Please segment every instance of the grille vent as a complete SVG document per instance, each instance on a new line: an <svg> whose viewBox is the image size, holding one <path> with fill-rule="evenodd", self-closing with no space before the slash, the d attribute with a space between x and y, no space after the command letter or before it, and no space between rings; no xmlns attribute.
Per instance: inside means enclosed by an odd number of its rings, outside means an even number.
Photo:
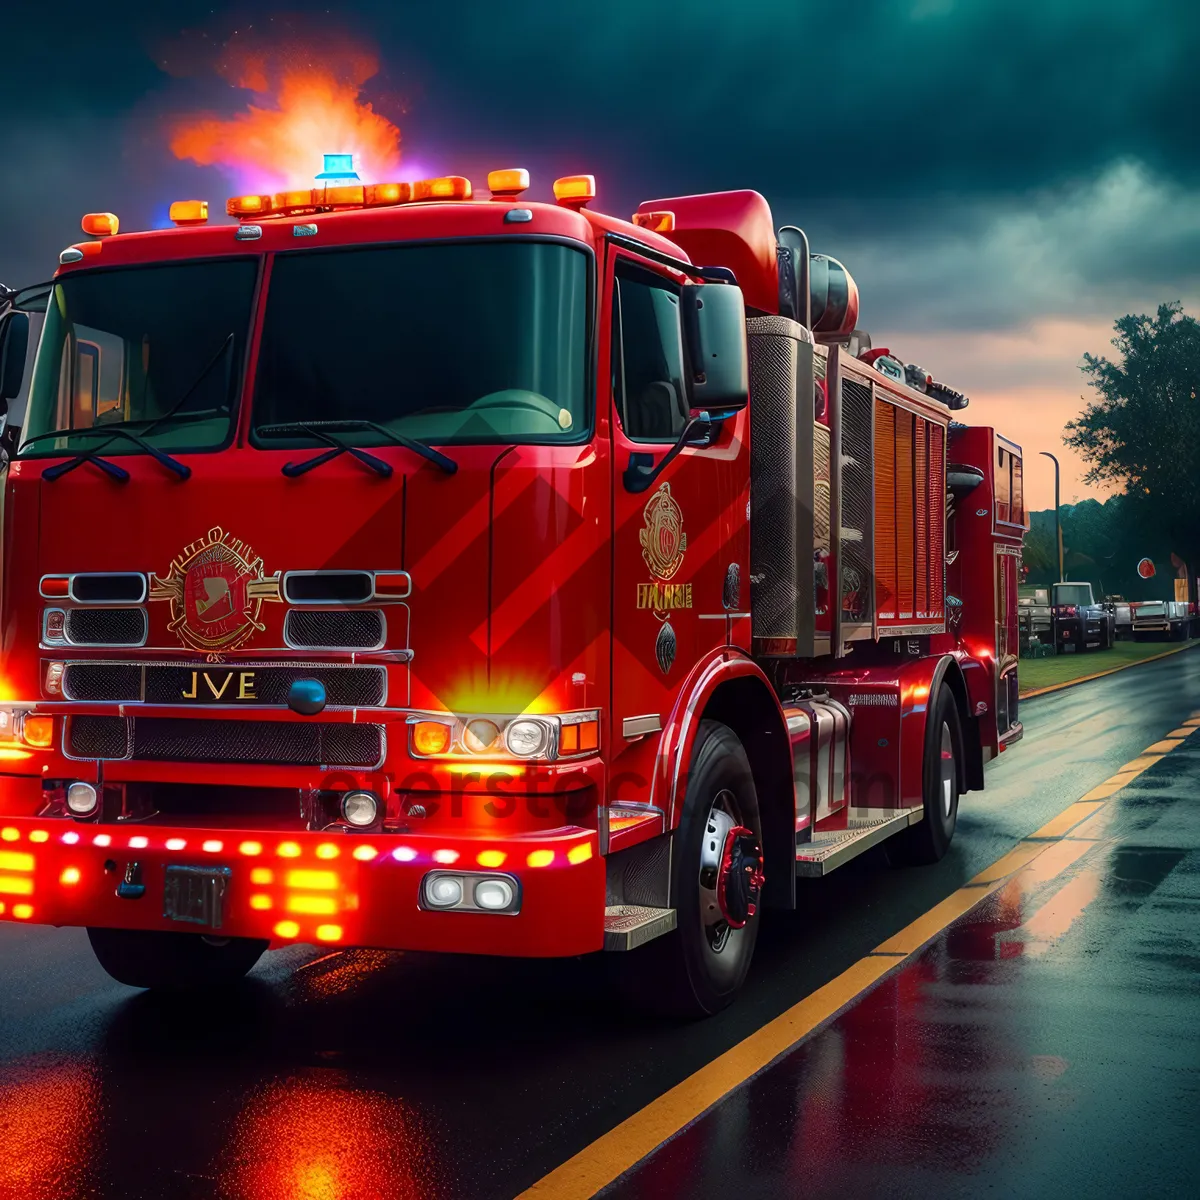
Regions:
<svg viewBox="0 0 1200 1200"><path fill-rule="evenodd" d="M382 611L375 609L361 610L293 610L288 612L285 621L284 637L287 644L295 648L341 648L368 649L381 647L384 641L385 623Z"/></svg>
<svg viewBox="0 0 1200 1200"><path fill-rule="evenodd" d="M68 610L65 620L65 631L68 641L76 645L138 646L144 644L147 634L147 612L140 608L80 608Z"/></svg>

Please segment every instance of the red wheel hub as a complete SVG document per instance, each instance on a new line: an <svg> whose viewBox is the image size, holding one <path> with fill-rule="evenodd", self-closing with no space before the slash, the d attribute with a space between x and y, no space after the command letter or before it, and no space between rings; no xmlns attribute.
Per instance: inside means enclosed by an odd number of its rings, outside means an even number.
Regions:
<svg viewBox="0 0 1200 1200"><path fill-rule="evenodd" d="M717 883L717 900L723 916L731 928L743 928L757 910L764 879L762 851L754 831L744 826L734 826L727 834L722 854Z"/></svg>

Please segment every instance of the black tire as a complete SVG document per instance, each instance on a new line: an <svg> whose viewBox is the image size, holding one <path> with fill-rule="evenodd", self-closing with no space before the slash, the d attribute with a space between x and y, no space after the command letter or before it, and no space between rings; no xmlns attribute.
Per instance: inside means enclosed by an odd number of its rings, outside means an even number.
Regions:
<svg viewBox="0 0 1200 1200"><path fill-rule="evenodd" d="M210 939L198 934L175 932L125 930L89 927L87 931L93 951L104 970L118 982L140 988L177 991L227 986L246 976L268 946L268 941L248 938Z"/></svg>
<svg viewBox="0 0 1200 1200"><path fill-rule="evenodd" d="M889 858L903 865L927 865L939 861L949 848L955 832L960 790L960 765L965 760L959 712L952 693L947 687L940 687L931 718L926 726L923 772L924 818L889 842Z"/></svg>
<svg viewBox="0 0 1200 1200"><path fill-rule="evenodd" d="M702 856L711 814L719 809L752 831L761 849L762 828L754 782L744 748L732 730L719 722L705 720L700 723L692 758L683 810L672 853L671 893L677 912L677 929L636 950L612 954L621 992L640 1008L675 1018L696 1019L714 1014L731 1003L746 978L756 941L762 903L741 928L729 928L712 902L712 893L701 888Z"/></svg>

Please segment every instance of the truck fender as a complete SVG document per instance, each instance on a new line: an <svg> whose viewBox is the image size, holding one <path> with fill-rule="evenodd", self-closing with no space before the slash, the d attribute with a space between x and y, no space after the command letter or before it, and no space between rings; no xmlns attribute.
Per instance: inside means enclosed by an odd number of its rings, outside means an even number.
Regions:
<svg viewBox="0 0 1200 1200"><path fill-rule="evenodd" d="M974 705L962 668L954 654L914 660L900 668L901 779L900 788L903 804L922 805L924 793L923 779L925 735L928 714L941 688L949 688L957 706L965 751L959 764L959 791L982 786L982 763L980 755L977 718L973 714Z"/></svg>
<svg viewBox="0 0 1200 1200"><path fill-rule="evenodd" d="M687 785L687 773L701 719L713 719L728 725L744 744L753 775L763 827L766 883L764 902L773 907L790 907L794 905L796 797L786 720L774 688L760 667L738 649L724 646L701 659L682 686L662 734L656 763L653 795L666 813L668 831L676 829L681 818Z"/></svg>

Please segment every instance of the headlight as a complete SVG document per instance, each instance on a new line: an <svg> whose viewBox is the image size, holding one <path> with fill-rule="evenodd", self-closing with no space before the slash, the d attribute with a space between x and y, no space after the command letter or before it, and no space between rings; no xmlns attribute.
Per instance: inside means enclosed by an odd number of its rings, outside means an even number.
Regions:
<svg viewBox="0 0 1200 1200"><path fill-rule="evenodd" d="M342 816L348 824L357 828L366 828L376 824L379 812L379 799L374 793L367 791L354 791L346 793L341 802Z"/></svg>
<svg viewBox="0 0 1200 1200"><path fill-rule="evenodd" d="M472 719L465 725L462 740L464 748L473 753L478 754L485 753L494 748L499 739L500 731L496 723L488 719Z"/></svg>
<svg viewBox="0 0 1200 1200"><path fill-rule="evenodd" d="M446 713L415 713L408 718L410 754L417 758L454 758L487 757L550 761L598 753L600 746L600 713L595 710L559 714L499 716L493 715L461 715Z"/></svg>
<svg viewBox="0 0 1200 1200"><path fill-rule="evenodd" d="M539 721L525 718L511 721L505 732L505 743L509 751L515 756L523 758L534 758L544 750L549 740L549 732L545 724Z"/></svg>

